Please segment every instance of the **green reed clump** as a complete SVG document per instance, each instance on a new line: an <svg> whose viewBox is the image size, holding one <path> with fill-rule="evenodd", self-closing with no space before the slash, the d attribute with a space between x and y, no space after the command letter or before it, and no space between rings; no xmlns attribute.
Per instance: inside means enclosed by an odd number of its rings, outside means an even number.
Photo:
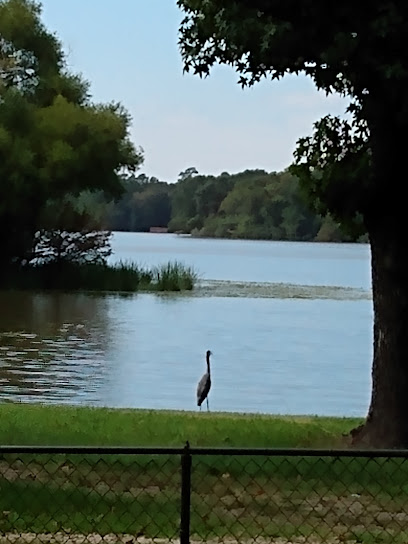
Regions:
<svg viewBox="0 0 408 544"><path fill-rule="evenodd" d="M107 290L124 291L134 291L147 288L151 285L152 277L151 271L139 266L135 263L130 261L120 261L117 265L107 265L109 282L108 282L111 287Z"/></svg>
<svg viewBox="0 0 408 544"><path fill-rule="evenodd" d="M116 291L136 291L142 286L149 285L152 276L134 263L120 263L116 265L111 265L99 263L87 263L81 264L66 262L56 262L33 266L17 267L8 275L5 287L11 288L48 290L53 289L70 291L75 290Z"/></svg>
<svg viewBox="0 0 408 544"><path fill-rule="evenodd" d="M154 288L158 291L175 291L192 290L198 278L198 275L192 267L189 267L177 261L175 261L155 267L152 272L153 276L153 282Z"/></svg>
<svg viewBox="0 0 408 544"><path fill-rule="evenodd" d="M197 276L193 269L176 262L161 265L150 270L129 261L122 261L113 265L101 263L85 263L81 264L61 261L39 265L26 266L22 267L15 266L2 273L2 288L29 289L74 291L78 290L91 291L106 291L135 292L141 290L150 291L180 291L193 289Z"/></svg>

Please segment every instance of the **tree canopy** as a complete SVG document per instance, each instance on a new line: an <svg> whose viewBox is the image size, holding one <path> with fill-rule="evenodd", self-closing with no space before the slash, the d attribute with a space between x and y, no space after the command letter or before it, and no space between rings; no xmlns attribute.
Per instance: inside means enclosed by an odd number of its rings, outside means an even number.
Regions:
<svg viewBox="0 0 408 544"><path fill-rule="evenodd" d="M353 239L341 232L340 227L329 215L323 217L308 208L300 190L298 178L288 171L269 173L263 170L248 170L235 174L223 173L218 176L209 176L201 175L196 171L188 176L182 173L172 192L172 211L169 226L170 231L178 231L198 236L232 238L310 241L314 240L329 241L349 241Z"/></svg>
<svg viewBox="0 0 408 544"><path fill-rule="evenodd" d="M0 239L2 250L0 259L5 262L23 259L31 250L35 232L42 227L41 219L44 208L50 200L61 201L68 195L76 195L85 190L101 190L113 195L119 195L122 189L120 174L126 171L134 172L142 162L142 152L135 148L129 137L130 116L120 104L93 104L90 99L88 83L79 76L68 71L60 41L42 25L40 5L30 0L1 0L0 5Z"/></svg>
<svg viewBox="0 0 408 544"><path fill-rule="evenodd" d="M299 141L295 156L295 169L313 207L321 211L328 211L355 226L360 224L368 233L371 245L374 316L374 339L373 382L371 404L365 424L353 434L354 441L373 446L408 446L408 395L408 349L406 344L408 295L405 262L406 227L400 203L397 182L404 167L404 134L408 126L408 102L406 95L408 76L408 52L404 45L408 27L408 5L402 0L385 2L376 0L367 5L349 0L335 3L308 0L177 0L185 15L180 27L180 47L185 69L206 77L216 63L231 65L239 75L239 83L244 86L254 84L264 77L278 79L289 73L303 73L311 77L318 88L328 93L337 92L350 97L350 120L328 117L316 122L314 134Z"/></svg>
<svg viewBox="0 0 408 544"><path fill-rule="evenodd" d="M217 176L200 174L194 167L180 173L177 183L167 183L143 174L123 178L124 193L121 198L113 200L100 192L84 191L70 203L79 215L63 215L64 224L80 224L84 215L104 228L116 231L148 232L151 227L168 227L169 232L187 233L200 237L337 242L366 241L366 237L359 232L347 232L343 225L329 214L321 215L317 212L309 209L299 185L299 178L288 171L269 173L263 170L248 170L235 174L224 172Z"/></svg>

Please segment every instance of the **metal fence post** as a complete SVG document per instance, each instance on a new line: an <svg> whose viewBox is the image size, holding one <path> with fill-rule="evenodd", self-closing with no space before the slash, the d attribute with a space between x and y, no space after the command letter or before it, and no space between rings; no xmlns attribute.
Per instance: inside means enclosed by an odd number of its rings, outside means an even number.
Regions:
<svg viewBox="0 0 408 544"><path fill-rule="evenodd" d="M180 527L180 544L190 544L190 511L191 489L191 468L192 462L189 442L187 441L183 452L181 456L181 504Z"/></svg>

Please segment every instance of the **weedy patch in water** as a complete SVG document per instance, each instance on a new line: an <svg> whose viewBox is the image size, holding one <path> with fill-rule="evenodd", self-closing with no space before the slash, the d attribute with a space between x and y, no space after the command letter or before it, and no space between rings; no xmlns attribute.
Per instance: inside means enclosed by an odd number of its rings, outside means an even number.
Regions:
<svg viewBox="0 0 408 544"><path fill-rule="evenodd" d="M179 262L170 262L151 269L140 266L133 262L120 262L113 265L98 263L79 264L66 262L50 263L41 265L15 266L2 271L1 283L3 288L26 289L34 290L97 291L135 292L140 290L149 291L176 291L193 290L198 276L194 269Z"/></svg>
<svg viewBox="0 0 408 544"><path fill-rule="evenodd" d="M364 289L338 286L309 285L305 285L285 283L261 282L243 282L224 280L203 280L197 284L197 288L194 291L194 297L208 297L212 296L219 297L269 298L282 299L317 299L344 300L370 300L372 296L371 292Z"/></svg>
<svg viewBox="0 0 408 544"><path fill-rule="evenodd" d="M198 278L198 275L192 267L188 267L177 261L176 261L155 267L152 271L152 282L156 291L177 291L192 290Z"/></svg>

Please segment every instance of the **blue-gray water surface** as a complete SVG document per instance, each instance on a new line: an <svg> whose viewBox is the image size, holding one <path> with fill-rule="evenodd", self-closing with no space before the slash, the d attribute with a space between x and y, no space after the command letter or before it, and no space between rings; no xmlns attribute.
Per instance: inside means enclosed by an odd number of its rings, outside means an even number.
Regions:
<svg viewBox="0 0 408 544"><path fill-rule="evenodd" d="M372 303L370 297L370 253L367 244L320 244L197 239L174 235L114 233L112 261L131 260L148 266L175 260L194 266L202 278L201 287L192 295L103 295L0 292L1 315L0 320L0 400L6 401L81 404L116 407L195 409L195 386L205 369L205 351L210 348L214 353L212 368L213 386L210 395L210 409L223 411L364 416L369 403L372 348Z"/></svg>

